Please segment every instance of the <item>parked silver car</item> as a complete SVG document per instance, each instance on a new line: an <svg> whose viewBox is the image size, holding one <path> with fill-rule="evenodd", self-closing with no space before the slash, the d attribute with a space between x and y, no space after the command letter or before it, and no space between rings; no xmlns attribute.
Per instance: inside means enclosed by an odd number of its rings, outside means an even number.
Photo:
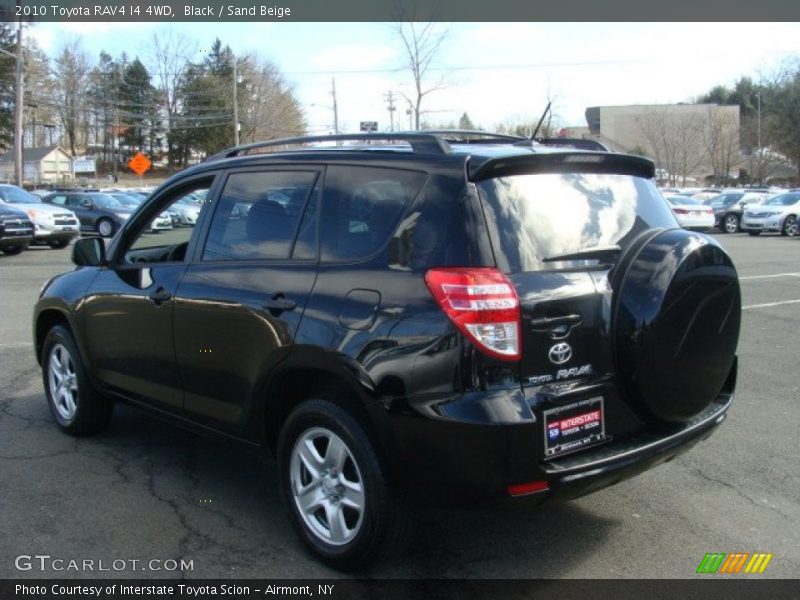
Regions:
<svg viewBox="0 0 800 600"><path fill-rule="evenodd" d="M55 249L67 247L70 241L79 235L79 221L75 214L71 211L59 206L43 203L39 197L31 194L16 186L8 184L0 185L0 201L10 204L26 213L34 225L34 243L45 243Z"/></svg>

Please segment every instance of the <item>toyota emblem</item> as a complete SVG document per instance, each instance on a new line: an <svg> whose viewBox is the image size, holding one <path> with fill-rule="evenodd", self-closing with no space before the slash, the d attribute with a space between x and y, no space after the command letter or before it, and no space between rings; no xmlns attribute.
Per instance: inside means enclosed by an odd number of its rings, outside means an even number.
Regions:
<svg viewBox="0 0 800 600"><path fill-rule="evenodd" d="M562 342L552 346L549 351L549 359L553 364L560 365L569 361L572 356L572 350L569 344Z"/></svg>

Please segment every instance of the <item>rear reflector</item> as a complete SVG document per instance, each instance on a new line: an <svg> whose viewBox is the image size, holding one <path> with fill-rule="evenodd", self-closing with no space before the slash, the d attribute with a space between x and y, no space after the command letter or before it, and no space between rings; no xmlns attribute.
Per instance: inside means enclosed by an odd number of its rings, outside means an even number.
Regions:
<svg viewBox="0 0 800 600"><path fill-rule="evenodd" d="M494 268L439 268L428 270L425 276L425 283L441 308L463 334L487 355L503 360L516 361L520 359L520 335L521 323L519 301L514 287L504 274Z"/></svg>
<svg viewBox="0 0 800 600"><path fill-rule="evenodd" d="M543 491L549 488L549 485L547 481L536 481L522 484L510 485L507 488L507 493L511 496L520 496Z"/></svg>

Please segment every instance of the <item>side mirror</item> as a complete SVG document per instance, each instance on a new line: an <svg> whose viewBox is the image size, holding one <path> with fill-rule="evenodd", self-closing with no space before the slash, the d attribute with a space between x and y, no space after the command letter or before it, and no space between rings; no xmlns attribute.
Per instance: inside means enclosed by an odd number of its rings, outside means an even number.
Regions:
<svg viewBox="0 0 800 600"><path fill-rule="evenodd" d="M106 262L105 249L105 244L101 238L84 238L77 240L73 247L72 256L73 263L78 266L101 266Z"/></svg>

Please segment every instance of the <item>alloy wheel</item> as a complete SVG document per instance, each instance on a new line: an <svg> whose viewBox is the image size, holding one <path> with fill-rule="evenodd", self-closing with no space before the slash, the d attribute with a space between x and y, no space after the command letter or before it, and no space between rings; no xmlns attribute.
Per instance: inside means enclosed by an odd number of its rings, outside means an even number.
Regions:
<svg viewBox="0 0 800 600"><path fill-rule="evenodd" d="M725 217L724 228L727 233L737 233L739 226L739 221L736 215L730 214Z"/></svg>
<svg viewBox="0 0 800 600"><path fill-rule="evenodd" d="M101 220L98 224L98 231L101 236L106 237L110 237L113 232L113 225L110 221L106 220Z"/></svg>
<svg viewBox="0 0 800 600"><path fill-rule="evenodd" d="M289 475L293 500L299 514L310 532L320 540L328 544L339 546L349 543L356 537L363 523L365 507L365 492L363 478L352 452L341 438L333 432L323 427L313 427L303 432L296 441L291 453Z"/></svg>
<svg viewBox="0 0 800 600"><path fill-rule="evenodd" d="M73 419L76 413L79 396L77 379L74 362L67 348L61 344L57 344L51 349L48 362L48 384L53 403L60 416L66 421Z"/></svg>
<svg viewBox="0 0 800 600"><path fill-rule="evenodd" d="M784 225L784 231L785 235L790 236L794 236L798 235L799 229L796 217L790 216L789 218L788 216Z"/></svg>

